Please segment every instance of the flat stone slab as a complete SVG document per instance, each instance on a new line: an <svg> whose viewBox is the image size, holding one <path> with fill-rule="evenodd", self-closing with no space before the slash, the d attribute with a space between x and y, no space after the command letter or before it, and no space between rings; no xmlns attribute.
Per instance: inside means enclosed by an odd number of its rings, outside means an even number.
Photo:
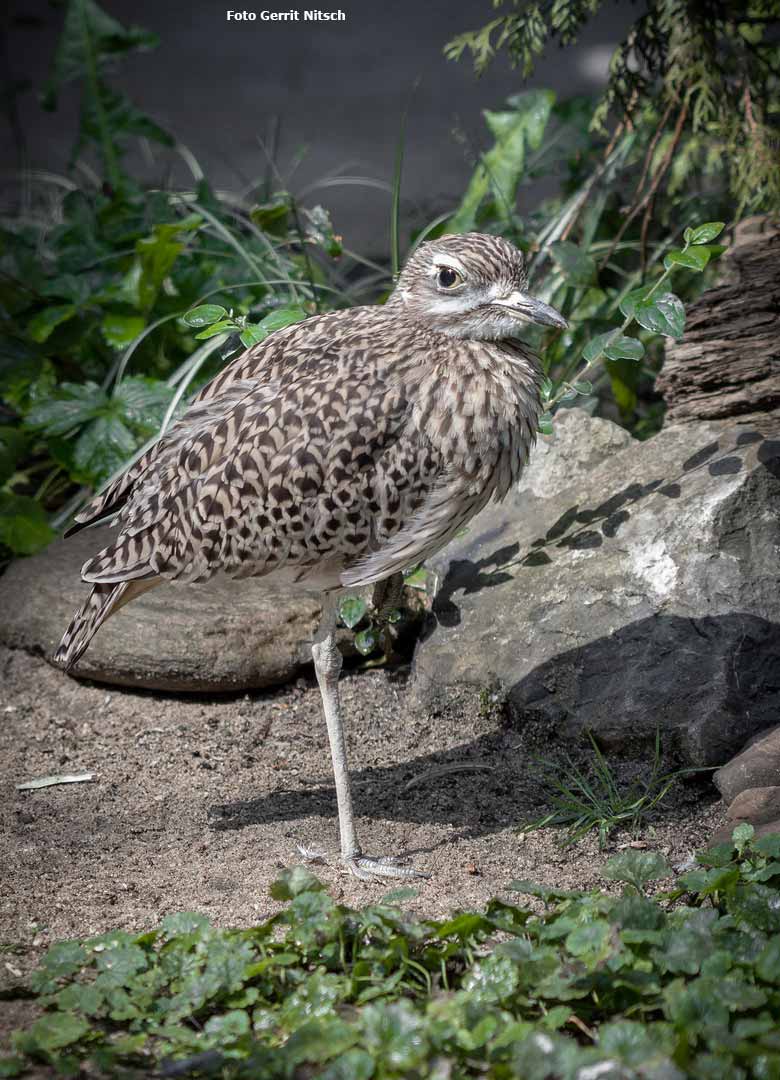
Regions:
<svg viewBox="0 0 780 1080"><path fill-rule="evenodd" d="M274 686L292 679L310 660L310 642L320 614L320 598L259 579L238 581L223 579L199 585L164 585L131 602L102 626L73 674L102 682L169 691L236 691ZM86 597L89 587L79 579L82 564L109 541L111 530L103 527L84 531L67 540L55 542L41 555L15 562L0 580L0 643L50 658L72 615Z"/></svg>
<svg viewBox="0 0 780 1080"><path fill-rule="evenodd" d="M568 484L548 498L538 494L543 474L503 503L486 509L467 532L428 564L438 580L432 615L415 654L413 684L422 700L434 698L439 686L461 683L501 688L515 723L539 722L572 739L592 730L607 749L630 749L636 742L651 745L659 728L666 746L677 743L684 759L699 766L721 765L756 732L778 721L780 696L780 441L730 421L670 426L646 442L633 441L593 465L585 451L593 430L603 443L603 421L595 422L577 409L557 419L562 451L553 475L560 477L562 460L569 463Z"/></svg>

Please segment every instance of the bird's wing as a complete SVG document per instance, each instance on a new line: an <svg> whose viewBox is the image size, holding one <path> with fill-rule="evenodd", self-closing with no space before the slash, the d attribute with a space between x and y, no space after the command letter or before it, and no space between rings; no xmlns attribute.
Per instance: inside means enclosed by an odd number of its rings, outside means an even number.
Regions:
<svg viewBox="0 0 780 1080"><path fill-rule="evenodd" d="M171 446L179 442L183 428L190 429L197 420L199 406L218 400L217 413L241 397L250 383L254 385L258 380L269 385L291 368L305 368L327 351L330 320L345 313L335 312L314 317L276 332L238 356L201 389L184 417L122 474L75 516L75 524L65 532L66 537L114 514L119 510L132 490L160 457L166 454ZM208 418L213 414L209 406L199 414Z"/></svg>
<svg viewBox="0 0 780 1080"><path fill-rule="evenodd" d="M410 519L440 478L443 466L436 452L410 429L404 390L363 359L350 365L342 358L321 360L317 374L270 383L247 380L233 382L218 395L195 404L169 434L153 460L128 489L119 514L117 540L83 566L84 580L101 583L143 579L155 575L182 581L205 580L220 570L235 576L267 573L285 563L308 566L326 562L344 568L384 545Z"/></svg>

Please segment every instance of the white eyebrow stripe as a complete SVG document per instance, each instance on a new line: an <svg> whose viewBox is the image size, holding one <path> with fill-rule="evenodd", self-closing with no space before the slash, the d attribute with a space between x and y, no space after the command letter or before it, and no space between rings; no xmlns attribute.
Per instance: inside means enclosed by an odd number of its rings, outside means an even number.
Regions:
<svg viewBox="0 0 780 1080"><path fill-rule="evenodd" d="M437 269L441 267L451 267L455 269L465 276L466 272L464 265L454 256L442 254L433 255L433 266Z"/></svg>

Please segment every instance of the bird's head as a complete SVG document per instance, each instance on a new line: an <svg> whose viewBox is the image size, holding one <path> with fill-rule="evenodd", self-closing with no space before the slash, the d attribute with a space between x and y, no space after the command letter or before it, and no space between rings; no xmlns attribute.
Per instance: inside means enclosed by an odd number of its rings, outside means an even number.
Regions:
<svg viewBox="0 0 780 1080"><path fill-rule="evenodd" d="M496 340L517 336L528 322L566 328L566 320L552 307L528 294L526 269L523 254L504 238L486 234L469 233L458 235L449 235L421 244L409 258L398 280L390 303L402 305L408 315L433 329L457 338L477 340Z"/></svg>

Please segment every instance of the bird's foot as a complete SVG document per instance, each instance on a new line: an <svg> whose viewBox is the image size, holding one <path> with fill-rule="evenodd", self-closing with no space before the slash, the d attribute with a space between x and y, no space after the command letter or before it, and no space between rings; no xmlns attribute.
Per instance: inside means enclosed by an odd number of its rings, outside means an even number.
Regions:
<svg viewBox="0 0 780 1080"><path fill-rule="evenodd" d="M380 857L373 857L358 853L350 857L343 857L342 861L348 873L361 880L370 881L381 881L387 879L428 879L431 875L402 864L399 858L390 856Z"/></svg>

